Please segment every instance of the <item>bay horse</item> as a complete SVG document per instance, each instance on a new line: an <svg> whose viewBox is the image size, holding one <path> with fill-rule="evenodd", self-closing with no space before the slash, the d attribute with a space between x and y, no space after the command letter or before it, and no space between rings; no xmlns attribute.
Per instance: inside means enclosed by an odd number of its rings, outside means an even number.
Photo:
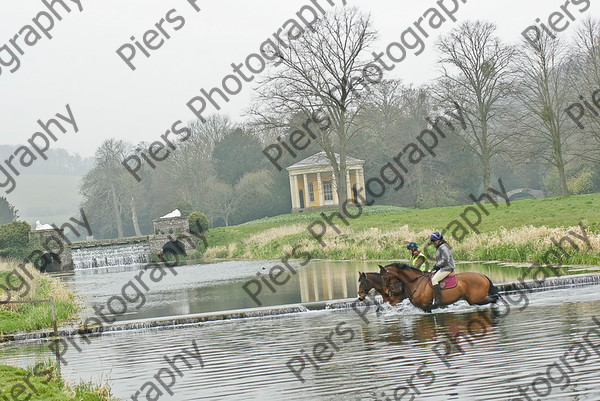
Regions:
<svg viewBox="0 0 600 401"><path fill-rule="evenodd" d="M427 312L431 312L434 295L434 291L430 283L430 279L431 275L409 266L405 264L396 263L385 266L379 265L381 276L383 280L386 294L389 294L399 281L403 285L405 294L413 305ZM466 300L470 305L483 305L496 303L500 296L496 288L488 277L482 274L473 272L457 273L456 276L457 282L456 286L448 289L442 289L442 297L441 302L442 306L448 305L456 302L462 299Z"/></svg>
<svg viewBox="0 0 600 401"><path fill-rule="evenodd" d="M389 296L384 289L384 284L380 273L365 273L359 271L359 280L358 300L363 301L369 292L373 288L380 293L383 298L384 302L389 302L393 306L401 302L406 298L402 285L397 285Z"/></svg>

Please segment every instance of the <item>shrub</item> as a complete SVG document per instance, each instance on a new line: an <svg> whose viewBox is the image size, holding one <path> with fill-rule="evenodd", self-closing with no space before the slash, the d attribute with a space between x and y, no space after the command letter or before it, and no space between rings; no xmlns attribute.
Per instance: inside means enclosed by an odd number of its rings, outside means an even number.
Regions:
<svg viewBox="0 0 600 401"><path fill-rule="evenodd" d="M210 227L210 223L208 219L204 213L195 211L190 214L188 219L189 225L189 231L194 234L200 234L207 231Z"/></svg>
<svg viewBox="0 0 600 401"><path fill-rule="evenodd" d="M568 183L569 192L573 194L578 195L592 193L594 190L594 173L586 168L576 177L570 180Z"/></svg>
<svg viewBox="0 0 600 401"><path fill-rule="evenodd" d="M0 256L8 258L24 259L29 253L29 233L31 229L30 226L27 222L19 221L14 221L8 224L0 225Z"/></svg>

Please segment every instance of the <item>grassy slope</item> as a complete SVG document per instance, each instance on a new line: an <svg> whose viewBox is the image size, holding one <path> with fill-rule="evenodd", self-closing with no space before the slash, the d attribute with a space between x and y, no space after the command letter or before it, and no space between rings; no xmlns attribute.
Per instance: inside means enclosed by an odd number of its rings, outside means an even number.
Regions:
<svg viewBox="0 0 600 401"><path fill-rule="evenodd" d="M463 259L500 259L516 261L532 261L547 249L541 242L549 243L549 234L540 229L525 233L526 226L556 228L574 227L583 222L590 232L598 232L600 228L600 193L564 198L533 199L511 202L509 206L501 202L497 208L490 204L485 206L490 212L490 216L482 216L482 221L476 229L492 238L498 233L499 237L502 229L522 230L521 236L529 235L535 237L531 245L517 239L513 247L496 246L497 251L490 252L491 247L483 247L472 243L467 247L468 240L483 235L471 234L465 242L464 252L459 245L458 251ZM403 238L398 232L402 227L418 237L411 238L425 244L425 230L442 230L465 211L465 206L421 210L379 207L366 208L362 216L351 221L351 227L335 238L333 229L329 228L325 238L331 241L351 243L353 247L339 247L335 245L309 250L313 257L361 259L397 257L399 245L410 238ZM257 258L279 258L285 254L284 248L300 244L311 248L316 242L306 230L307 226L321 218L318 212L279 216L254 221L242 225L209 230L207 235L210 246L206 256ZM365 249L360 250L359 237L364 236L374 227L378 229L376 234L394 233L386 244L375 244L367 239L363 243ZM274 239L268 238L262 242L249 239L273 229L299 225L297 232L282 233L281 237ZM574 258L572 263L597 263L596 258ZM563 234L556 230L551 236L560 238ZM338 226L344 226L337 218Z"/></svg>
<svg viewBox="0 0 600 401"><path fill-rule="evenodd" d="M74 386L69 385L54 375L55 369L47 370L48 366L39 368L37 372L39 376L33 375L33 369L25 370L0 364L0 400L4 395L7 399L22 399L20 400L30 399L38 401L108 401L113 399L110 394L110 390L104 386L97 386L90 383L84 383ZM15 391L19 395L15 398L11 397L11 391Z"/></svg>
<svg viewBox="0 0 600 401"><path fill-rule="evenodd" d="M73 294L60 279L45 274L41 274L29 264L26 268L33 277L32 281L27 275L22 273L18 276L10 272L17 266L6 262L0 262L0 285L15 289L11 295L11 301L24 300L44 300L53 295L55 301L56 313L58 322L67 320L76 314L78 307ZM48 328L52 327L51 309L48 303L40 304L16 304L0 305L0 338L2 333L10 333L22 331L30 331ZM0 287L0 300L5 301L7 297L3 288ZM17 272L22 272L18 268ZM25 284L22 279L26 279Z"/></svg>

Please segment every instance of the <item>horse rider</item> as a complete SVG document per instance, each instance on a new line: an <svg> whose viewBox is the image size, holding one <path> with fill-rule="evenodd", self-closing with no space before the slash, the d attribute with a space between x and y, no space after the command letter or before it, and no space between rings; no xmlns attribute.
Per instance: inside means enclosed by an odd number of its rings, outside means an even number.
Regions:
<svg viewBox="0 0 600 401"><path fill-rule="evenodd" d="M436 246L436 262L431 272L435 272L431 280L434 290L435 296L431 307L437 307L441 306L441 288L439 283L455 270L455 264L450 246L447 243L439 232L434 232L430 237L431 242Z"/></svg>
<svg viewBox="0 0 600 401"><path fill-rule="evenodd" d="M411 263L412 267L421 270L423 270L426 274L427 270L427 261L425 256L419 251L417 242L410 242L406 247L409 251L410 255L411 255L409 259Z"/></svg>

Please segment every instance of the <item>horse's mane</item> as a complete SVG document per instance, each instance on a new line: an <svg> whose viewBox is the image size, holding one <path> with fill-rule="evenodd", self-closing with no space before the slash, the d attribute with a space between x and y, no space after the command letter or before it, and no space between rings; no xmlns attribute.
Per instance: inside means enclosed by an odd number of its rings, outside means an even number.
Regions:
<svg viewBox="0 0 600 401"><path fill-rule="evenodd" d="M364 274L366 279L368 276L372 276L376 277L381 278L381 274L378 272L364 272L361 274ZM362 276L359 277L359 283L362 277Z"/></svg>
<svg viewBox="0 0 600 401"><path fill-rule="evenodd" d="M423 272L420 270L406 264L402 263L393 263L386 266L384 267L392 266L400 269L404 269L411 270L418 273L422 274Z"/></svg>

